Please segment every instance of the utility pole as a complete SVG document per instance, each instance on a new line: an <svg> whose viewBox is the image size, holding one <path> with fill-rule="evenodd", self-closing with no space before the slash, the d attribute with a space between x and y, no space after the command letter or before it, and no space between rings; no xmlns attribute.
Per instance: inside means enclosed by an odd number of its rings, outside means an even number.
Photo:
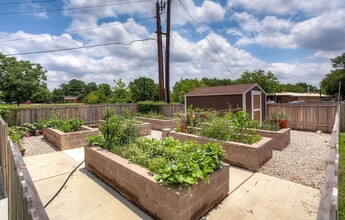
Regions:
<svg viewBox="0 0 345 220"><path fill-rule="evenodd" d="M165 84L166 98L165 96L166 103L170 103L170 23L171 5L171 0L167 0L167 18L166 23L167 21L166 32L166 39L165 58Z"/></svg>
<svg viewBox="0 0 345 220"><path fill-rule="evenodd" d="M159 4L159 0L157 0L156 5L156 13L157 31L157 35L158 63L158 70L159 90L159 99L160 101L164 101L165 100L164 95L164 82L163 63L163 57L162 38L162 34L161 21L160 16L162 12L165 7L165 2L163 6L162 4L162 0Z"/></svg>

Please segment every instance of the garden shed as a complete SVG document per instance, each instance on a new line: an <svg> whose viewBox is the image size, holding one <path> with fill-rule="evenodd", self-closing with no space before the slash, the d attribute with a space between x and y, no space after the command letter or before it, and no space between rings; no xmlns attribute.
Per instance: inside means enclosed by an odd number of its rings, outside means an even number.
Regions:
<svg viewBox="0 0 345 220"><path fill-rule="evenodd" d="M229 108L237 110L240 109L247 111L251 115L252 119L259 121L261 123L265 118L267 106L266 103L266 93L258 84L252 83L250 84L243 84L223 86L209 87L200 87L186 94L185 95L185 111L191 104L193 108L199 108L221 110L229 110Z"/></svg>

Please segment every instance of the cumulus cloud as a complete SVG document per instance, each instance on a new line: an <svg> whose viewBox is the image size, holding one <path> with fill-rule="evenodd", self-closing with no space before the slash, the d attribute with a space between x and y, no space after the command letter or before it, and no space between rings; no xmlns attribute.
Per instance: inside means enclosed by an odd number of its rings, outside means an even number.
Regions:
<svg viewBox="0 0 345 220"><path fill-rule="evenodd" d="M264 2L260 0L228 0L228 7L231 8L237 7L239 6L257 13L266 13L280 15L295 15L299 13L304 13L309 16L314 16L318 14L323 13L345 7L345 2L342 0L331 0L333 1L325 0L318 0L308 1L292 0L288 1L282 0L267 0Z"/></svg>
<svg viewBox="0 0 345 220"><path fill-rule="evenodd" d="M345 39L342 37L345 33L345 9L339 9L332 12L322 14L318 16L299 22L294 22L282 19L272 16L265 16L261 21L253 15L246 12L236 13L231 17L238 23L239 27L236 31L229 30L228 33L232 34L237 32L241 33L241 38L237 41L237 45L259 44L266 47L289 48L305 48L320 51L343 50L345 49Z"/></svg>
<svg viewBox="0 0 345 220"><path fill-rule="evenodd" d="M273 63L268 66L267 69L273 72L279 79L280 83L292 83L305 82L312 85L319 86L320 80L324 78L327 72L328 73L331 68L330 62L326 63Z"/></svg>
<svg viewBox="0 0 345 220"><path fill-rule="evenodd" d="M184 5L203 29L212 45L200 35L196 38L190 36L195 33L196 29L190 29L191 20L178 1L173 1L172 15L173 21L171 48L171 87L181 78L197 78L208 77L227 78L231 79L240 77L241 73L246 70L251 71L261 69L270 70L283 82L297 82L304 81L316 86L331 67L329 63L303 63L299 62L289 63L280 62L270 63L264 62L247 51L238 47L254 43L262 45L283 48L309 48L316 51L315 57L325 57L334 52L335 42L329 45L318 45L318 42L326 42L327 37L325 32L333 30L332 34L342 34L345 29L341 21L345 20L341 10L332 18L330 13L324 13L318 16L299 22L273 15L259 16L249 11L233 13L230 19L238 24L238 28L229 28L226 32L239 38L234 45L213 26L213 22L224 22L226 10L219 4L213 1L204 1L198 6L191 0L183 0ZM100 27L76 33L64 34L55 36L48 34L36 35L20 31L14 33L0 32L0 51L6 54L34 51L58 49L108 43L112 42L125 43L140 39L156 37L154 22L143 24L135 20L155 15L154 1L137 4L116 5L89 10L65 11L63 15L71 17L71 22L67 30L83 29L93 27ZM76 78L89 82L106 83L112 84L115 79L121 78L127 83L141 76L153 78L157 83L157 49L155 40L149 40L125 45L111 45L100 47L43 54L18 56L18 59L30 60L35 63L40 63L48 72L48 85L50 89L55 88L60 84ZM65 8L80 7L95 5L115 4L118 2L109 0L103 1L70 0L65 2ZM30 38L24 41L14 41L10 43L1 42L3 39ZM232 73L224 65L212 47L215 47ZM343 42L339 38L330 38L334 41ZM309 34L313 39L306 41ZM233 5L237 1L231 1ZM162 23L166 20L162 17Z"/></svg>

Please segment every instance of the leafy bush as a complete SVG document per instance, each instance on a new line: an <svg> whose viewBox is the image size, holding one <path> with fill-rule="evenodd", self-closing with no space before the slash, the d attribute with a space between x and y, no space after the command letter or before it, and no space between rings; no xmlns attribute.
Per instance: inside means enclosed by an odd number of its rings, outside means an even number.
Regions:
<svg viewBox="0 0 345 220"><path fill-rule="evenodd" d="M215 116L211 118L208 122L204 124L200 132L202 136L204 136L220 140L241 142L242 143L252 144L260 140L261 140L261 136L257 134L257 132L250 128L258 127L258 123L255 121L250 119L250 117L248 113L244 111L240 111L235 114L229 112L222 117L220 116Z"/></svg>
<svg viewBox="0 0 345 220"><path fill-rule="evenodd" d="M165 186L169 183L190 185L194 185L200 180L208 181L209 176L222 165L221 158L226 154L218 143L210 143L203 145L199 145L194 142L186 142L182 144L180 142L169 137L165 139L161 142L155 139L143 138L139 138L127 145L124 145L121 150L115 147L109 149L113 152L129 160L134 163L144 167L156 174L156 180L162 182ZM106 142L104 138L101 136L88 137L89 144L94 145L105 144Z"/></svg>
<svg viewBox="0 0 345 220"><path fill-rule="evenodd" d="M9 136L12 142L17 143L19 149L23 149L22 146L22 139L24 136L24 134L28 133L28 129L24 127L18 126L12 126L10 127L9 128Z"/></svg>
<svg viewBox="0 0 345 220"><path fill-rule="evenodd" d="M164 115L162 115L156 112L151 111L146 114L142 114L138 113L137 115L141 117L149 118L158 119L163 119L165 118Z"/></svg>
<svg viewBox="0 0 345 220"><path fill-rule="evenodd" d="M100 126L100 130L104 137L105 143L104 148L109 149L115 148L120 148L125 145L129 144L131 141L135 140L135 138L139 136L139 132L138 127L141 122L131 117L126 118L125 116L119 115L113 115L109 116L109 114L106 118L105 122Z"/></svg>
<svg viewBox="0 0 345 220"><path fill-rule="evenodd" d="M126 118L120 115L108 115L105 122L100 127L101 134L97 136L91 136L87 138L89 145L93 146L97 145L109 150L118 155L146 168L157 175L156 179L164 184L172 183L193 185L197 183L200 179L208 181L208 176L221 166L221 159L224 155L224 152L218 143L211 143L201 146L193 142L186 142L182 144L178 141L176 141L171 138L167 138L161 142L155 139L139 138L138 131L139 122L133 118Z"/></svg>
<svg viewBox="0 0 345 220"><path fill-rule="evenodd" d="M266 120L261 124L263 125L259 126L259 129L272 131L276 131L280 130L280 128L279 123L274 122L270 120Z"/></svg>
<svg viewBox="0 0 345 220"><path fill-rule="evenodd" d="M84 123L84 121L80 118L75 118L73 119L64 120L62 119L52 119L44 120L40 122L43 126L49 127L60 130L64 132L70 132L78 130Z"/></svg>
<svg viewBox="0 0 345 220"><path fill-rule="evenodd" d="M137 103L138 107L138 112L142 114L149 114L147 113L152 112L159 113L160 112L165 104L164 102L145 101L144 101L142 101Z"/></svg>

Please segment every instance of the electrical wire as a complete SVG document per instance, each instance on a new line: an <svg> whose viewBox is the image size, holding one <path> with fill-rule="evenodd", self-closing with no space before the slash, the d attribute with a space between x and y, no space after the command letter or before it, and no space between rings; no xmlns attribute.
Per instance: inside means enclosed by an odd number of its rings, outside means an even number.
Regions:
<svg viewBox="0 0 345 220"><path fill-rule="evenodd" d="M28 11L7 12L0 13L0 15L9 15L26 14L41 13L48 12L67 11L75 10L90 9L105 7L123 5L136 3L140 3L152 1L153 0L139 0L137 1L121 2L109 4L101 5L88 6L71 8L59 9L48 9L44 10Z"/></svg>
<svg viewBox="0 0 345 220"><path fill-rule="evenodd" d="M63 184L53 197L44 205L44 209L45 208L54 200L64 187L72 175L84 162L84 159L78 166L74 168L67 178Z"/></svg>
<svg viewBox="0 0 345 220"><path fill-rule="evenodd" d="M65 34L76 33L91 30L96 29L109 27L126 24L129 23L133 23L138 22L155 18L153 15L152 17L142 18L144 19L139 19L131 21L128 21L124 23L120 23L105 25L93 27L82 29L74 30L63 32L50 34L49 36L38 36L23 38L17 38L4 40L0 40L0 43L7 42L17 41L33 39L40 38L44 38L48 37L52 35L60 35Z"/></svg>
<svg viewBox="0 0 345 220"><path fill-rule="evenodd" d="M11 5L20 4L35 3L40 3L51 2L62 1L60 0L44 0L40 1L28 1L12 2L0 2L0 5Z"/></svg>
<svg viewBox="0 0 345 220"><path fill-rule="evenodd" d="M179 44L177 44L177 43L172 37L171 35L170 37L173 41L175 45L179 48L187 59L189 59L190 62L198 69L201 74L205 74L203 72L192 60L185 52Z"/></svg>
<svg viewBox="0 0 345 220"><path fill-rule="evenodd" d="M215 52L222 62L228 71L233 77L236 81L236 77L233 74L220 55L217 50L212 44L209 39L208 39L206 35L202 30L198 23L195 20L181 1L182 0L179 0L180 3L191 19L197 28L198 28L200 32L204 37L204 39L206 39Z"/></svg>
<svg viewBox="0 0 345 220"><path fill-rule="evenodd" d="M121 45L125 46L130 45L136 42L144 42L150 40L157 40L154 38L144 38L146 39L141 39L130 41L132 42L125 43L115 42L100 44L84 46L77 47L73 47L60 49L56 49L40 51L26 52L9 54L5 54L5 56L11 56L26 55L39 54L44 53L48 53L57 52L74 50L81 49L91 48L104 46L115 45Z"/></svg>

